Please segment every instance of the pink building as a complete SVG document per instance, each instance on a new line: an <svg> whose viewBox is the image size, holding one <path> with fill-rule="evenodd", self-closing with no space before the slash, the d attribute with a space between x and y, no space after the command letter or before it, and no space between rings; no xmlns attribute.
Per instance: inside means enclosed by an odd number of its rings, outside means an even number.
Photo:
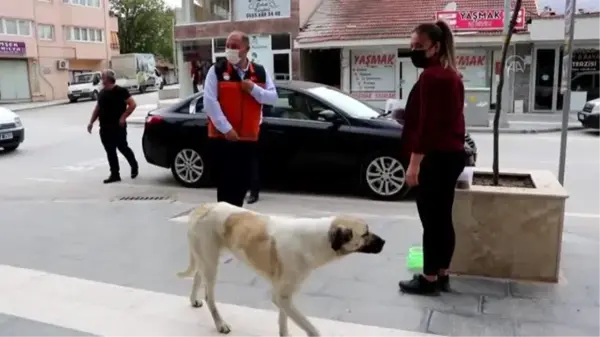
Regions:
<svg viewBox="0 0 600 337"><path fill-rule="evenodd" d="M0 102L37 101L63 99L67 97L67 86L75 74L102 69L108 65L112 55L119 54L117 19L109 14L109 0L0 0Z"/></svg>

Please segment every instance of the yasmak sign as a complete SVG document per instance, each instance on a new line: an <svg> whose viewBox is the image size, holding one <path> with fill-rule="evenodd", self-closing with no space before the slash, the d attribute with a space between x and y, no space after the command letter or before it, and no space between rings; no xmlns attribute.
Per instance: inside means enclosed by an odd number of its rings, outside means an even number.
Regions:
<svg viewBox="0 0 600 337"><path fill-rule="evenodd" d="M396 58L396 54L364 54L362 55L354 55L354 64L358 66L365 66L390 65L395 65Z"/></svg>
<svg viewBox="0 0 600 337"><path fill-rule="evenodd" d="M502 30L504 26L504 9L482 9L480 10L458 11L446 11L436 12L436 20L445 20L453 30L469 30L473 31L488 30ZM525 10L521 9L518 14L517 20L515 28L520 30L525 29Z"/></svg>

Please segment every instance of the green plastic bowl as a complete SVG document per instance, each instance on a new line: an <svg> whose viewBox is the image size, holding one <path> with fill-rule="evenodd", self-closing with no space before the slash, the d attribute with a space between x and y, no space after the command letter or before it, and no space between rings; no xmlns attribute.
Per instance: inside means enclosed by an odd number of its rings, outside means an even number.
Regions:
<svg viewBox="0 0 600 337"><path fill-rule="evenodd" d="M423 252L422 247L412 247L409 249L409 253L406 261L408 269L412 271L418 271L422 270L423 266Z"/></svg>

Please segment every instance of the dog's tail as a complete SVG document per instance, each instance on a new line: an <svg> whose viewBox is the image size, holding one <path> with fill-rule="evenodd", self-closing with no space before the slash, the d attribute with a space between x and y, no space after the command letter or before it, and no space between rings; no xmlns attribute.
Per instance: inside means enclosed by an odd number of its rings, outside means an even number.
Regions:
<svg viewBox="0 0 600 337"><path fill-rule="evenodd" d="M189 221L190 230L194 229L194 224L200 219L204 218L212 209L216 205L213 203L207 203L203 204L197 208L190 214ZM192 242L188 242L189 250L189 264L186 270L182 272L178 272L177 275L180 278L191 277L196 271L196 263L194 255L192 249ZM188 232L188 237L190 241L192 240Z"/></svg>

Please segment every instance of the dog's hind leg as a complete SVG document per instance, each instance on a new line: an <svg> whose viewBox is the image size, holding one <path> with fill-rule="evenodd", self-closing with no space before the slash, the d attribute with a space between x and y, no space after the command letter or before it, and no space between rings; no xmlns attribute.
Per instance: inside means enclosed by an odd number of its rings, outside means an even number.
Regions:
<svg viewBox="0 0 600 337"><path fill-rule="evenodd" d="M202 307L203 303L201 299L198 298L198 291L201 287L202 283L201 271L197 269L194 275L192 288L190 296L190 300L191 306L197 308Z"/></svg>
<svg viewBox="0 0 600 337"><path fill-rule="evenodd" d="M209 243L207 239L205 243L207 246L202 247L203 251L202 260L202 276L204 277L205 285L205 299L213 319L218 332L225 334L229 333L231 330L229 326L222 318L216 306L214 289L215 289L220 253L220 248L216 239Z"/></svg>

